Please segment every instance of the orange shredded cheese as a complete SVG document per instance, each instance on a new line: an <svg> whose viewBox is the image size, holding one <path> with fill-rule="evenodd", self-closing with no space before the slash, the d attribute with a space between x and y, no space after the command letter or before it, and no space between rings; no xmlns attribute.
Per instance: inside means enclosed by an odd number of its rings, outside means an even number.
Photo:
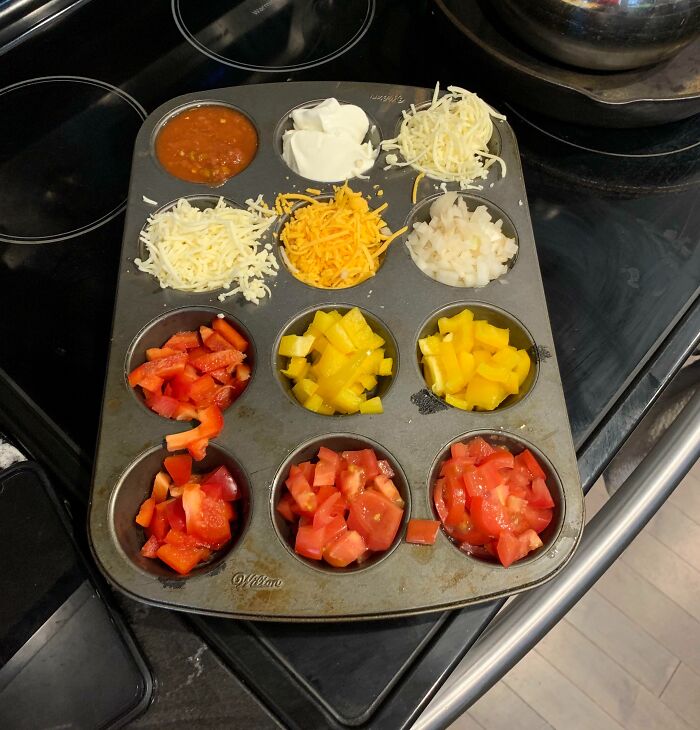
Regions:
<svg viewBox="0 0 700 730"><path fill-rule="evenodd" d="M417 195L418 189L420 182L425 176L425 172L420 172L416 177L413 184L412 193L412 204L416 205L417 199Z"/></svg>
<svg viewBox="0 0 700 730"><path fill-rule="evenodd" d="M275 204L289 214L295 201L308 203L295 209L280 234L282 256L295 277L305 283L319 288L334 289L351 287L375 275L380 265L380 259L394 239L403 234L407 228L391 233L380 214L388 207L386 203L375 210L370 209L367 201L360 192L355 192L346 184L334 187L334 197L328 200L316 200L300 194L280 194Z"/></svg>

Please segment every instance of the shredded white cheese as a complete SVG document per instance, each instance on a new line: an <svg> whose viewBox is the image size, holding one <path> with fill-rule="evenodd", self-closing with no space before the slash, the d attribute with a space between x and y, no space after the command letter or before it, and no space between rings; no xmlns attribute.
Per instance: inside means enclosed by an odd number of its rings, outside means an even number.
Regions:
<svg viewBox="0 0 700 730"><path fill-rule="evenodd" d="M397 138L382 141L382 148L386 151L397 150L403 159L394 153L386 154L386 168L411 166L432 178L445 182L458 182L461 189L474 189L472 181L486 177L492 164L498 162L505 178L506 166L504 160L488 151L488 145L493 133L492 117L501 120L505 119L475 94L459 87L449 86L445 95L439 96L439 82L435 88L432 101L426 109L418 109L412 104L410 110L403 110L403 118Z"/></svg>
<svg viewBox="0 0 700 730"><path fill-rule="evenodd" d="M430 277L444 284L457 287L482 287L507 272L509 260L517 253L517 243L502 232L502 219L494 222L485 206L478 206L474 211L470 211L463 197L456 192L448 192L438 197L431 205L429 221L415 223L413 229L406 239L406 243L415 264Z"/></svg>
<svg viewBox="0 0 700 730"><path fill-rule="evenodd" d="M221 197L214 208L200 209L181 198L171 209L150 215L140 238L148 253L147 260L133 259L138 269L157 278L161 287L194 292L205 292L223 288L227 291L217 297L221 301L240 292L246 300L256 304L270 292L263 279L265 275L276 276L279 265L272 251L260 246L260 239L276 218L275 212L266 207L260 195L256 200L246 200L247 209L232 208Z"/></svg>

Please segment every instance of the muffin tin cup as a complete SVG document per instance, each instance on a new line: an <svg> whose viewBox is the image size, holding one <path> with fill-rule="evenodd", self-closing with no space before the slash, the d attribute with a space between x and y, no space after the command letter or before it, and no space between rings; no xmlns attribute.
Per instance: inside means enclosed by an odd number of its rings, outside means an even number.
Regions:
<svg viewBox="0 0 700 730"><path fill-rule="evenodd" d="M493 169L479 191L467 191L505 214L517 234L519 249L514 266L500 279L481 289L451 288L427 277L414 265L402 238L392 243L376 276L354 287L341 290L318 290L297 281L281 263L278 275L267 279L272 295L256 306L236 296L219 303L216 292L192 293L161 289L156 280L138 270L132 260L139 255L139 234L151 212L183 196L208 195L241 202L262 194L269 205L279 192L303 192L310 186L331 194L333 185L301 180L286 167L275 146L275 131L291 110L311 99L335 97L360 106L376 121L382 138L390 138L403 108L430 100L433 90L367 83L301 82L230 88L183 96L162 105L146 120L136 142L89 519L89 534L96 559L110 582L135 598L156 605L220 616L289 621L324 621L381 618L448 609L505 596L546 581L565 565L579 541L583 523L583 500L533 238L515 138L506 122L494 122L509 175L502 179ZM293 462L306 447L348 437L375 444L395 463L408 497L405 518L434 518L429 493L434 465L449 444L473 432L487 432L530 444L552 469L562 508L556 529L543 549L506 569L460 553L444 533L433 546L410 545L402 541L367 568L336 572L310 566L293 554L276 523L272 505L284 465ZM143 565L137 554L144 533L133 522L139 502L149 494L166 435L191 427L150 414L128 386L124 372L144 359L146 346L160 346L172 332L202 324L219 312L232 319L252 340L254 373L243 395L224 413L225 426L212 445L236 461L247 481L250 497L247 527L229 552L182 580L162 565L162 575ZM276 346L284 330L303 325L316 309L342 309L356 305L389 334L386 349L396 349L394 373L382 395L384 414L329 417L308 412L293 400L277 372ZM467 307L498 325L507 319L520 346L530 347L535 365L525 396L493 412L471 413L450 407L428 391L417 361L417 340L423 328L437 324L437 315ZM173 178L160 168L150 149L153 132L170 111L201 102L223 102L245 113L259 129L259 151L250 166L215 190ZM410 212L414 171L384 169L383 152L366 180L352 179L349 186L370 196L370 206L390 205L381 215L393 231L402 227ZM420 199L439 193L438 182L423 179L419 189Z"/></svg>

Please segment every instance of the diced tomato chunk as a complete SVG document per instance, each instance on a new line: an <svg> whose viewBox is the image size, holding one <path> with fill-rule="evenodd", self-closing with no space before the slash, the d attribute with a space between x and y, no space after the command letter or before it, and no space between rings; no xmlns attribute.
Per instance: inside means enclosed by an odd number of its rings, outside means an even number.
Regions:
<svg viewBox="0 0 700 730"><path fill-rule="evenodd" d="M545 473L532 453L527 449L525 449L515 458L528 469L533 479L538 478L545 479L546 477Z"/></svg>
<svg viewBox="0 0 700 730"><path fill-rule="evenodd" d="M290 471L290 475L285 483L294 500L302 511L308 513L313 513L317 506L316 496L301 470L293 466Z"/></svg>
<svg viewBox="0 0 700 730"><path fill-rule="evenodd" d="M321 560L323 556L323 549L325 545L325 531L324 527L315 528L311 524L298 527L295 543L295 552L310 559L317 560Z"/></svg>
<svg viewBox="0 0 700 730"><path fill-rule="evenodd" d="M362 537L358 532L348 529L342 533L326 547L323 553L324 560L335 567L346 567L365 554L367 547Z"/></svg>
<svg viewBox="0 0 700 730"><path fill-rule="evenodd" d="M302 472L309 485L313 485L314 483L315 465L308 461L299 463L298 467Z"/></svg>
<svg viewBox="0 0 700 730"><path fill-rule="evenodd" d="M333 521L336 517L341 516L344 520L345 511L347 507L347 503L342 494L336 490L334 494L330 496L316 509L313 519L313 526L317 528L323 527Z"/></svg>
<svg viewBox="0 0 700 730"><path fill-rule="evenodd" d="M314 473L313 486L333 486L336 481L336 472L337 464L327 460L321 460L317 462Z"/></svg>
<svg viewBox="0 0 700 730"><path fill-rule="evenodd" d="M351 465L352 468L341 471L337 483L341 491L348 501L355 499L361 492L364 486L364 479L362 470L355 466Z"/></svg>
<svg viewBox="0 0 700 730"><path fill-rule="evenodd" d="M298 516L293 512L292 505L294 500L290 493L286 491L278 502L275 509L281 514L286 521L290 522L294 522Z"/></svg>
<svg viewBox="0 0 700 730"><path fill-rule="evenodd" d="M479 465L484 458L492 453L495 449L481 437L475 437L468 442L467 449L468 456L473 459L475 464Z"/></svg>
<svg viewBox="0 0 700 730"><path fill-rule="evenodd" d="M392 479L380 473L373 480L371 486L386 498L402 508L404 507L405 503L398 489Z"/></svg>
<svg viewBox="0 0 700 730"><path fill-rule="evenodd" d="M388 549L398 533L403 515L403 510L389 500L372 490L365 490L350 503L350 511L347 522L349 530L354 530L360 533L369 549L380 551Z"/></svg>
<svg viewBox="0 0 700 730"><path fill-rule="evenodd" d="M412 519L408 521L406 536L406 541L410 543L427 545L431 545L435 543L440 523L441 522L437 520L417 519Z"/></svg>
<svg viewBox="0 0 700 730"><path fill-rule="evenodd" d="M555 505L554 501L544 479L536 476L532 481L532 498L528 501L532 507L539 508L553 508Z"/></svg>
<svg viewBox="0 0 700 730"><path fill-rule="evenodd" d="M391 479L396 475L388 460L378 460L378 466L380 473L387 477Z"/></svg>

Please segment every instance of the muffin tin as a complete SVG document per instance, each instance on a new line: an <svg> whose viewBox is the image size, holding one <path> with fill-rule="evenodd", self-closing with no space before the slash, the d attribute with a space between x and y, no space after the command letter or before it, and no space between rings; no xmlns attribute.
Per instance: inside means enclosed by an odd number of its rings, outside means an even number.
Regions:
<svg viewBox="0 0 700 730"><path fill-rule="evenodd" d="M317 290L294 279L281 260L278 277L267 279L273 294L256 306L237 296L218 302L220 291L194 294L159 288L158 281L137 269L132 260L141 255L139 234L151 212L186 196L223 198L238 206L261 193L270 205L279 192L303 192L310 186L327 195L333 187L298 177L281 159L279 138L291 109L332 96L364 108L382 138L394 136L402 109L428 102L431 89L366 83L300 82L227 88L182 96L165 103L147 118L136 140L121 259L114 321L89 516L90 540L99 565L113 584L134 598L157 605L220 616L291 621L347 620L388 617L453 608L514 593L546 581L564 566L576 547L583 525L583 499L534 243L516 141L508 123L496 121L492 144L508 164L505 179L494 164L481 190L465 191L471 205L483 203L504 215L505 224L517 234L519 251L507 275L481 289L453 288L429 279L413 264L402 237L392 243L376 276L348 290ZM144 360L146 347L161 345L171 333L203 324L220 312L250 335L253 371L249 387L225 413L225 429L211 445L203 466L227 463L244 489L242 528L232 544L184 578L138 553L144 538L134 519L139 503L149 495L153 477L165 455L164 435L191 427L151 413L125 380L127 371ZM435 546L410 545L402 540L408 518L432 518L431 482L451 443L479 434L516 449L528 445L543 462L557 506L542 548L507 569L461 552L441 529ZM273 506L290 465L309 457L320 444L340 448L367 443L393 462L407 505L400 536L389 551L356 568L334 569L295 556ZM322 416L308 411L296 403L278 369L276 346L281 334L301 330L315 309L345 308L358 306L389 334L388 347L395 351L393 376L382 387L383 415ZM437 317L469 306L495 324L508 324L515 345L528 347L534 363L523 394L510 399L494 412L465 412L449 406L428 392L418 364L417 339L436 327ZM163 171L154 156L153 141L164 120L191 104L227 103L247 115L257 127L260 148L248 168L216 189L175 179ZM416 172L410 168L383 170L385 153L381 153L367 180L351 179L351 188L371 196L371 206L390 203L382 215L393 231L426 215L426 199L440 193L437 181L422 179L416 207L410 201ZM281 223L271 228L266 242L275 243Z"/></svg>

